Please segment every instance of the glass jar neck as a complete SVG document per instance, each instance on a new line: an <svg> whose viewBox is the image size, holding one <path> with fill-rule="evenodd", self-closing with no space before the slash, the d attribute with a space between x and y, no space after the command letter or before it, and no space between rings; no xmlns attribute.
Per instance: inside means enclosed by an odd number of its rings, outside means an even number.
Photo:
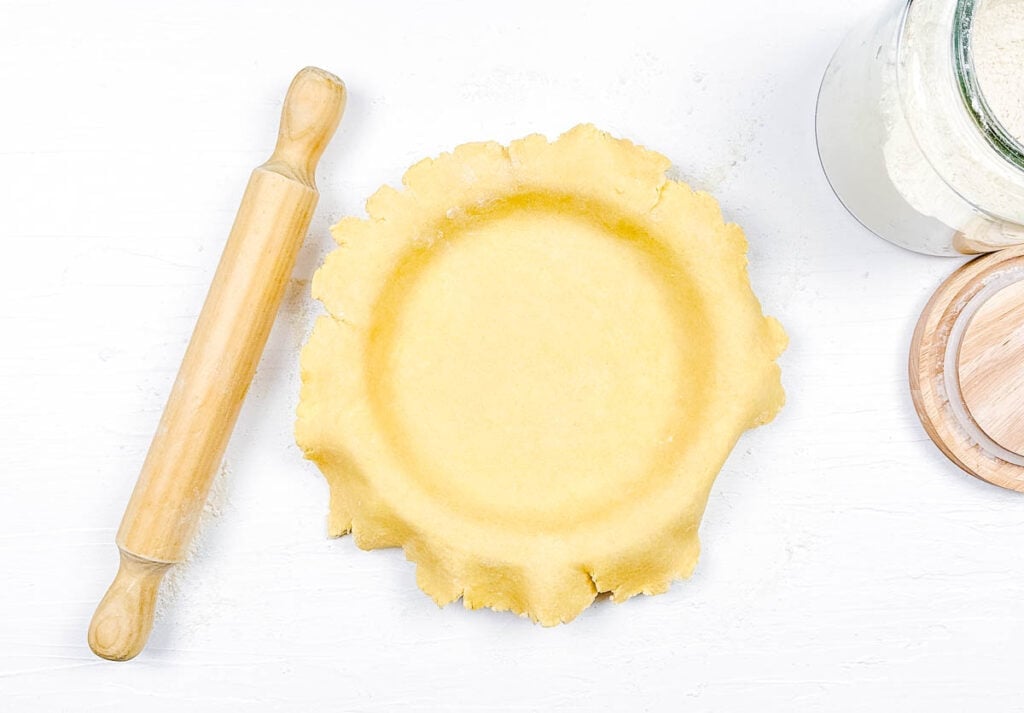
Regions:
<svg viewBox="0 0 1024 713"><path fill-rule="evenodd" d="M1018 168L1024 171L1024 146L1006 128L990 105L981 86L974 58L975 20L978 11L986 0L957 0L952 36L954 67L954 74L965 109L989 145L1005 159Z"/></svg>

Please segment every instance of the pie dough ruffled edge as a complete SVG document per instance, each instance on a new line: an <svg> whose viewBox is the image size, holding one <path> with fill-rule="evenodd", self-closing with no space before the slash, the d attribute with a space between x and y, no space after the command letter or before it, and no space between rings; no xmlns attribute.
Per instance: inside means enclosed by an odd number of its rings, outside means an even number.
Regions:
<svg viewBox="0 0 1024 713"><path fill-rule="evenodd" d="M441 156L416 163L402 178L403 191L384 185L366 203L368 218L345 217L331 229L338 245L314 276L312 292L326 307L301 355L302 384L295 437L306 457L317 463L331 487L328 531L333 537L351 533L361 549L399 547L416 566L418 586L442 606L462 598L466 608L488 608L525 615L547 627L572 620L604 592L618 603L638 594L663 594L674 580L689 578L701 552L697 533L711 486L741 432L771 421L785 402L777 360L788 340L778 320L764 316L747 276L747 241L738 225L724 223L717 200L665 175L672 163L664 156L582 124L552 142L535 134L503 146L494 142L464 144ZM441 529L424 527L415 508L403 508L400 495L381 491L366 474L374 465L361 453L360 440L373 439L373 433L347 432L353 412L361 410L363 344L377 296L388 281L398 260L413 245L428 246L439 236L423 229L451 217L460 207L480 205L501 196L528 190L553 192L617 206L633 219L645 221L671 249L674 257L692 268L687 275L720 297L710 310L731 320L717 351L724 357L714 378L719 403L729 408L726 416L708 426L707 441L721 446L690 476L702 479L699 496L659 514L636 507L622 525L637 534L627 541L593 532L594 545L576 553L579 542L551 548L550 561L539 555L548 545L537 541L524 548L498 537L489 552L478 551L478 534L464 523L449 521ZM338 408L349 412L340 422L315 415L319 390L335 390ZM327 354L350 367L325 376L313 370L314 356Z"/></svg>

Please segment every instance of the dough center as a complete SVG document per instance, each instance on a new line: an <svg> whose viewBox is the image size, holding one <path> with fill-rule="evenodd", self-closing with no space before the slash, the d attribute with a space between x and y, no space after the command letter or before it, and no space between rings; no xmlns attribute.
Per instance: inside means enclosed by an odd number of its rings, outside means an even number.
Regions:
<svg viewBox="0 0 1024 713"><path fill-rule="evenodd" d="M649 490L670 473L684 424L702 409L703 369L711 338L701 327L699 302L655 241L635 230L635 239L622 239L623 225L608 228L610 217L553 205L524 211L522 202L445 223L432 245L410 256L378 306L369 364L375 410L393 444L423 487L460 511L536 527L563 528Z"/></svg>

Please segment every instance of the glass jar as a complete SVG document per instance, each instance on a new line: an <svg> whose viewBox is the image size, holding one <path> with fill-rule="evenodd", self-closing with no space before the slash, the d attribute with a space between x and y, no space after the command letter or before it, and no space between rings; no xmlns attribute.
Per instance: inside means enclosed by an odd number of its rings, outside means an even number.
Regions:
<svg viewBox="0 0 1024 713"><path fill-rule="evenodd" d="M1024 83L1016 79L1024 66L1016 67L1012 83L991 60L1004 63L1024 52L1024 0L898 0L885 14L854 30L843 42L827 69L818 99L816 129L820 161L837 196L859 221L882 238L915 251L938 255L958 255L988 252L1024 242L1024 147L1021 140L1024 117ZM1002 46L1007 33L1020 37L1019 47ZM980 22L1017 25L994 31Z"/></svg>

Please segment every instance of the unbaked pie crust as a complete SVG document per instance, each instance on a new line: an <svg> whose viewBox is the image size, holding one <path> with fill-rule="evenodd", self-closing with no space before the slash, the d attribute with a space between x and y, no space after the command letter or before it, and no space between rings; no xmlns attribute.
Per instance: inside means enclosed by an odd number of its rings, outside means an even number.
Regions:
<svg viewBox="0 0 1024 713"><path fill-rule="evenodd" d="M604 591L619 601L640 593L657 594L691 573L699 555L698 529L710 487L741 432L772 419L784 401L776 359L787 343L781 325L763 314L746 275L746 241L738 226L724 223L714 198L666 178L667 158L583 124L552 143L534 134L505 147L495 143L468 144L409 169L399 190L384 186L367 202L368 219L345 218L332 229L339 246L316 273L312 292L327 308L303 351L297 441L325 475L331 487L330 533L352 533L361 548L401 547L417 567L417 584L441 605L462 598L467 607L512 610L547 625L570 621Z"/></svg>

